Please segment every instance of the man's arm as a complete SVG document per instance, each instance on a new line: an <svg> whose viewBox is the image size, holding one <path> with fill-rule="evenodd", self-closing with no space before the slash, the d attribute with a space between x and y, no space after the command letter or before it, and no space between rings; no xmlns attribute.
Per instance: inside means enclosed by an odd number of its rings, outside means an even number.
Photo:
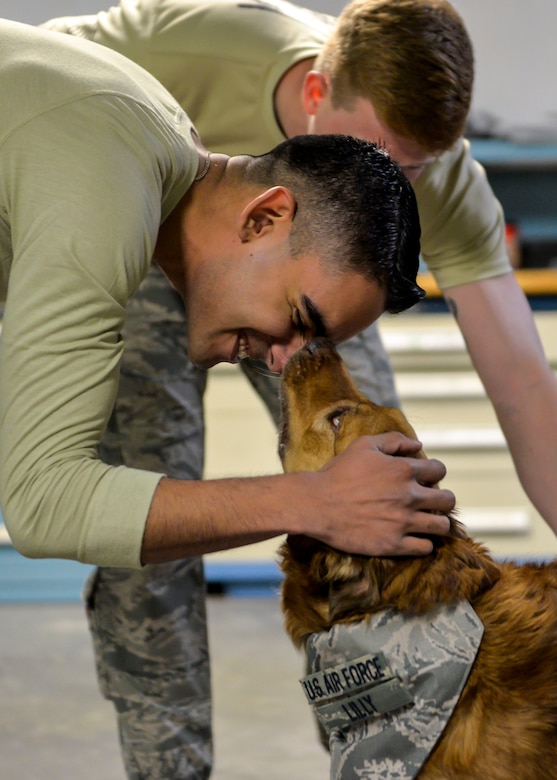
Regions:
<svg viewBox="0 0 557 780"><path fill-rule="evenodd" d="M445 294L465 339L471 358L492 403L509 446L519 478L528 496L549 525L557 534L557 381L546 360L529 305L513 274L509 274L448 289Z"/></svg>
<svg viewBox="0 0 557 780"><path fill-rule="evenodd" d="M142 563L154 563L244 545L287 533L308 535L348 552L370 555L423 555L432 551L432 543L424 534L444 535L448 529L447 513L454 507L454 495L449 491L433 487L445 475L445 468L439 461L413 458L422 445L397 433L373 437L361 437L320 471L266 477L204 481L184 481L163 479L156 490L147 522L142 549Z"/></svg>

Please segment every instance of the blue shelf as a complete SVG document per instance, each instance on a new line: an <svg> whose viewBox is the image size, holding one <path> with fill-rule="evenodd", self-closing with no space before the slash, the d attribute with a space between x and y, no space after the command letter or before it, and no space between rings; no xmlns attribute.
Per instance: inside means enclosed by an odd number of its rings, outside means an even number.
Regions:
<svg viewBox="0 0 557 780"><path fill-rule="evenodd" d="M544 217L523 217L520 221L520 233L522 242L550 242L557 241L557 211L555 217L548 216Z"/></svg>
<svg viewBox="0 0 557 780"><path fill-rule="evenodd" d="M29 603L77 603L81 601L81 592L86 578L93 567L72 561L52 559L31 560L23 557L10 546L1 546L0 551L0 604ZM272 561L246 562L219 562L208 560L205 564L205 572L209 591L237 597L276 597L283 577L277 564ZM542 562L548 560L542 557L516 559L520 564L529 561Z"/></svg>
<svg viewBox="0 0 557 780"><path fill-rule="evenodd" d="M42 559L34 560L23 557L13 547L3 545L0 549L0 603L51 602L74 602L80 600L82 587L88 574L93 567L73 561L50 559Z"/></svg>
<svg viewBox="0 0 557 780"><path fill-rule="evenodd" d="M493 139L470 139L471 150L473 157L485 166L501 168L557 168L557 144L525 144Z"/></svg>
<svg viewBox="0 0 557 780"><path fill-rule="evenodd" d="M94 567L73 561L54 559L29 559L22 556L11 546L3 544L0 548L0 603L40 603L79 602L85 580ZM237 596L269 596L277 593L282 577L278 564L271 561L229 563L206 560L205 571L208 588L211 592L217 592Z"/></svg>

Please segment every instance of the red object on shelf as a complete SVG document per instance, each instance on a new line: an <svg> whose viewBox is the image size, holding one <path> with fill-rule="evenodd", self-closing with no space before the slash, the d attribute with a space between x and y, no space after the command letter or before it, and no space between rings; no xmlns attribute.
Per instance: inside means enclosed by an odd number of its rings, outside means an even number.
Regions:
<svg viewBox="0 0 557 780"><path fill-rule="evenodd" d="M518 268L521 266L521 244L520 231L516 222L507 222L505 226L505 240L507 251L512 268Z"/></svg>

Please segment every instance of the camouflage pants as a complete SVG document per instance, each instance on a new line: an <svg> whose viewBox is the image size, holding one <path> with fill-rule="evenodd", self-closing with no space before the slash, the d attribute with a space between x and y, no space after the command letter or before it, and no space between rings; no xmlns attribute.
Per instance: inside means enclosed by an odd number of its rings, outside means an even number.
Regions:
<svg viewBox="0 0 557 780"><path fill-rule="evenodd" d="M87 585L86 601L101 692L115 705L124 762L129 779L138 780L200 780L210 776L212 758L210 677L205 608L205 587L201 560L197 558L135 570L104 568L96 570ZM135 297L129 302L119 394L100 453L106 462L159 471L176 478L197 479L202 477L204 450L203 396L207 376L188 361L184 305L155 266ZM389 359L383 349L375 327L340 347L344 358L361 389L374 400L389 405L398 405ZM243 360L241 367L277 422L279 415L276 380L266 377L255 365Z"/></svg>
<svg viewBox="0 0 557 780"><path fill-rule="evenodd" d="M158 566L148 566L140 571L109 568L98 568L87 583L85 595L101 692L115 707L122 753L128 777L133 779L172 780L176 778L209 778L212 763L210 674L206 631L205 594L202 559L196 558Z"/></svg>

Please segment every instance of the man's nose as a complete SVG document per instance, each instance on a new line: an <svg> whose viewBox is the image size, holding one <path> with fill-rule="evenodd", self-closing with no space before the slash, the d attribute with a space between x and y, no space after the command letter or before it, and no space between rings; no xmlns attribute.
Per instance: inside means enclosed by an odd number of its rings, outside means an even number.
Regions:
<svg viewBox="0 0 557 780"><path fill-rule="evenodd" d="M291 355L303 346L309 339L304 337L300 333L296 333L288 342L278 344L276 343L271 343L266 360L267 367L274 372L281 373Z"/></svg>

